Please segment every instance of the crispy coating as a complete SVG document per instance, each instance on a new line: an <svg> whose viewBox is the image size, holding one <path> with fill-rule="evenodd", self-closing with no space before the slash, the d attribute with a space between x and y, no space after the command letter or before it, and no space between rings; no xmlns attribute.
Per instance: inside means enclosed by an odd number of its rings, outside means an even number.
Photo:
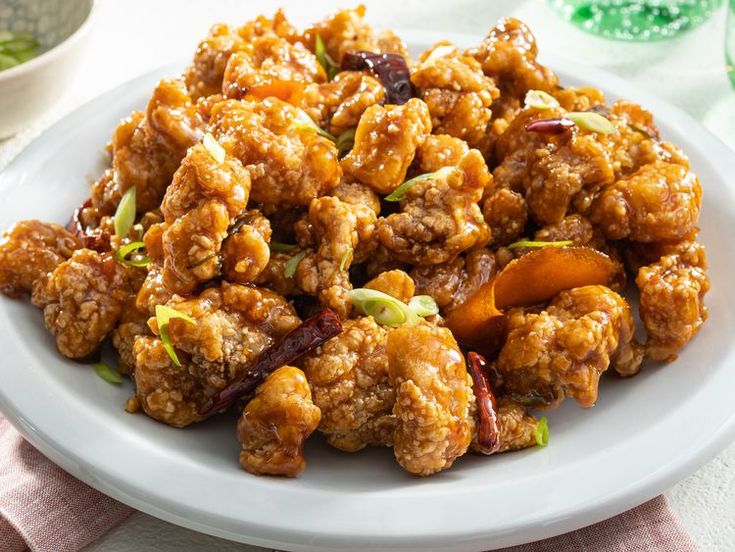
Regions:
<svg viewBox="0 0 735 552"><path fill-rule="evenodd" d="M612 363L622 374L629 375L636 372L642 359L640 348L632 339L634 330L632 315L627 302L616 293L602 286L585 286L560 293L545 310L538 312L522 308L512 309L508 316L508 337L499 355L497 366L504 380L505 392L525 404L555 405L566 396L574 398L583 407L593 406L596 401L599 377Z"/></svg>
<svg viewBox="0 0 735 552"><path fill-rule="evenodd" d="M401 211L378 221L377 237L382 245L398 260L416 265L427 264L440 264L451 260L464 251L485 245L489 239L490 233L477 202L481 199L486 184L490 177L481 154L476 150L471 150L460 161L457 167L444 169L432 176L418 182L410 188L401 202Z"/></svg>
<svg viewBox="0 0 735 552"><path fill-rule="evenodd" d="M247 97L250 87L272 83L276 81L292 81L304 83L321 82L327 79L324 70L319 64L315 56L300 43L293 44L277 36L265 35L254 39L246 49L233 53L227 63L222 84L222 92L227 98L240 99Z"/></svg>
<svg viewBox="0 0 735 552"><path fill-rule="evenodd" d="M284 366L271 373L258 388L254 397L245 407L237 425L237 435L242 448L239 456L240 464L246 471L258 475L266 474L294 477L300 474L306 466L303 450L303 443L317 427L321 416L320 411L312 401L310 389L303 371L291 366Z"/></svg>
<svg viewBox="0 0 735 552"><path fill-rule="evenodd" d="M484 284L488 282L498 271L499 265L493 252L486 249L479 249L442 264L430 266L417 266L411 272L411 276L416 281L416 294L424 294L432 296L445 314L462 304Z"/></svg>
<svg viewBox="0 0 735 552"><path fill-rule="evenodd" d="M350 314L351 306L347 294L352 288L349 276L349 268L352 263L358 243L370 240L375 227L376 216L372 210L363 206L349 204L333 196L327 196L313 200L309 208L308 218L315 239L316 247L314 254L306 257L297 267L296 278L298 286L308 294L317 295L323 305L330 307L344 318Z"/></svg>
<svg viewBox="0 0 735 552"><path fill-rule="evenodd" d="M605 102L604 92L594 87L583 86L581 87L558 87L554 90L551 93L565 110L578 112L582 111L586 111L597 106L603 106Z"/></svg>
<svg viewBox="0 0 735 552"><path fill-rule="evenodd" d="M239 217L235 227L230 230L228 237L224 240L221 251L222 267L222 273L229 282L246 283L255 281L268 264L270 257L269 243L271 238L271 230L270 221L256 210L249 210Z"/></svg>
<svg viewBox="0 0 735 552"><path fill-rule="evenodd" d="M398 299L404 303L408 303L415 293L415 285L413 279L405 272L401 270L396 269L387 271L381 273L366 283L364 287L380 291Z"/></svg>
<svg viewBox="0 0 735 552"><path fill-rule="evenodd" d="M710 288L710 280L706 273L707 263L704 247L694 241L687 241L670 248L671 252L661 257L657 262L641 267L636 278L636 284L640 291L640 314L647 332L646 355L654 360L671 362L676 359L678 351L694 337L707 317L707 310L704 304L704 296Z"/></svg>
<svg viewBox="0 0 735 552"><path fill-rule="evenodd" d="M539 421L523 406L507 399L502 398L497 400L497 407L496 411L500 444L496 453L519 450L536 446L536 429ZM476 418L476 408L474 404L471 413L473 428L472 442L469 449L473 452L482 452L477 441L477 432L478 426Z"/></svg>
<svg viewBox="0 0 735 552"><path fill-rule="evenodd" d="M203 122L181 79L161 81L154 90L145 114L135 113L121 123L114 133L112 141L113 176L109 184L112 189L105 193L115 205L124 191L131 187L136 186L136 203L138 212L143 213L158 208L165 191L188 148L201 140Z"/></svg>
<svg viewBox="0 0 735 552"><path fill-rule="evenodd" d="M112 332L112 343L119 355L118 366L118 371L124 374L132 374L135 367L135 360L134 347L135 339L139 336L148 336L152 335L147 325L148 314L137 309L135 305L135 296L131 295L123 306L122 313L118 324Z"/></svg>
<svg viewBox="0 0 735 552"><path fill-rule="evenodd" d="M376 35L370 25L363 20L365 13L365 6L359 4L358 8L342 10L326 18L315 25L311 31L314 35L318 34L324 42L327 52L339 65L345 53L351 51L363 50L378 53L394 53L408 57L408 52L405 43L391 31L384 31Z"/></svg>
<svg viewBox="0 0 735 552"><path fill-rule="evenodd" d="M177 318L170 319L168 334L182 366L175 367L163 349L161 338L137 338L134 347L136 362L134 375L137 395L145 412L154 419L180 428L201 419L197 412L209 397L246 372L261 353L301 323L292 307L280 296L265 289L222 282L220 287L205 289L200 295L187 299L175 295L166 305L195 319L196 325ZM152 317L147 323L156 336L161 335L156 319Z"/></svg>
<svg viewBox="0 0 735 552"><path fill-rule="evenodd" d="M45 276L52 271L61 263L70 258L75 250L82 246L74 236L61 226L36 220L25 220L17 223L4 232L0 244L0 292L12 297L19 297L32 291L34 282Z"/></svg>
<svg viewBox="0 0 735 552"><path fill-rule="evenodd" d="M234 52L248 50L248 44L238 33L236 29L224 24L216 24L210 29L206 38L198 44L192 63L185 71L185 80L188 92L194 100L221 92L223 79L228 60Z"/></svg>
<svg viewBox="0 0 735 552"><path fill-rule="evenodd" d="M627 178L619 180L612 185L606 187L593 203L590 218L596 224L603 230L608 238L617 240L627 238L635 241L650 242L680 239L691 231L698 221L701 203L702 191L698 178L683 165L658 161L644 166Z"/></svg>
<svg viewBox="0 0 735 552"><path fill-rule="evenodd" d="M32 295L33 304L43 309L45 326L55 338L59 352L66 357L80 359L87 357L96 351L100 344L113 330L121 316L123 307L136 290L140 279L135 270L116 262L109 253L103 254L87 249L78 249L70 258L59 265L46 279L38 280Z"/></svg>
<svg viewBox="0 0 735 552"><path fill-rule="evenodd" d="M255 280L255 284L266 287L283 296L288 296L301 295L303 292L299 287L295 277L286 275L286 264L294 257L294 252L272 252L265 267Z"/></svg>
<svg viewBox="0 0 735 552"><path fill-rule="evenodd" d="M433 132L439 134L446 134L465 140L470 147L477 147L482 143L492 114L490 107L494 99L500 95L492 79L484 75L480 63L470 56L459 52L449 42L440 42L422 54L418 64L412 69L411 80L417 89L419 97L427 103L431 115Z"/></svg>
<svg viewBox="0 0 735 552"><path fill-rule="evenodd" d="M357 180L370 186L377 194L389 194L403 182L418 147L424 142L431 131L431 119L426 102L413 98L401 106L370 106L363 114L357 127L354 144L351 151L341 162L342 170Z"/></svg>
<svg viewBox="0 0 735 552"><path fill-rule="evenodd" d="M480 63L484 73L493 79L501 91L501 96L508 95L522 99L528 90L534 89L550 92L556 88L559 79L550 70L537 62L538 49L535 38L528 27L519 20L512 18L502 18L490 31L488 35L477 48L471 49L468 53Z"/></svg>
<svg viewBox="0 0 735 552"><path fill-rule="evenodd" d="M446 134L430 134L417 150L416 157L420 174L434 172L444 167L457 165L462 157L466 155L469 151L469 147L465 141Z"/></svg>
<svg viewBox="0 0 735 552"><path fill-rule="evenodd" d="M412 474L426 476L449 468L456 459L467 451L471 441L472 426L468 420L471 404L474 400L470 377L466 370L464 358L449 329L427 324L412 327L403 326L392 331L388 336L386 344L390 381L395 389L396 399L393 412L397 419L394 442L394 454L399 464Z"/></svg>
<svg viewBox="0 0 735 552"><path fill-rule="evenodd" d="M204 145L198 144L190 149L166 191L161 208L165 221L162 237L162 248L164 260L163 283L175 293L191 293L198 284L211 280L220 274L220 250L232 224L241 214L247 204L251 185L249 174L236 158L229 156L221 163L217 161Z"/></svg>
<svg viewBox="0 0 735 552"><path fill-rule="evenodd" d="M320 127L328 129L333 135L338 136L345 131L358 125L362 115L368 107L382 104L385 98L385 90L382 84L375 78L362 72L354 71L341 71L331 82L308 85L305 90L302 106L309 115Z"/></svg>
<svg viewBox="0 0 735 552"><path fill-rule="evenodd" d="M507 188L499 188L483 202L483 216L491 231L491 244L496 245L507 245L517 240L523 235L528 219L528 205L523 195Z"/></svg>
<svg viewBox="0 0 735 552"><path fill-rule="evenodd" d="M392 428L396 425L392 413L395 397L393 386L388 382L388 359L386 355L386 338L390 330L378 325L371 316L344 321L342 333L327 342L304 360L304 371L312 389L314 404L320 408L322 415L319 430L326 435L329 444L341 450L352 452L359 450L368 445L392 445Z"/></svg>
<svg viewBox="0 0 735 552"><path fill-rule="evenodd" d="M152 262L147 267L148 271L144 280L137 293L136 298L135 307L142 312L146 313L150 316L154 316L155 306L159 304L166 304L173 295L173 292L164 285L163 276L163 268L158 262Z"/></svg>
<svg viewBox="0 0 735 552"><path fill-rule="evenodd" d="M285 102L272 97L259 102L240 102L232 100L220 102L212 109L211 130L226 151L240 160L249 171L252 183L251 199L269 204L285 206L308 205L311 200L327 193L339 184L341 172L337 158L337 150L331 141L319 135L307 125L299 124L304 116L303 112Z"/></svg>

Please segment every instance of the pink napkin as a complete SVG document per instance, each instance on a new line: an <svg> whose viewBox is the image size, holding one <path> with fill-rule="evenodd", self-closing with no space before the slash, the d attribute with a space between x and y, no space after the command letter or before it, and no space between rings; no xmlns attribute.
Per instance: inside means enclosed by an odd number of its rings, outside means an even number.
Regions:
<svg viewBox="0 0 735 552"><path fill-rule="evenodd" d="M102 536L132 512L130 508L98 492L76 479L48 460L22 438L0 413L0 541L0 552L20 552L29 548L35 552L75 552ZM559 552L583 550L587 552L696 552L695 545L669 507L664 497L657 498L618 516L586 528L540 542L503 549L503 552Z"/></svg>

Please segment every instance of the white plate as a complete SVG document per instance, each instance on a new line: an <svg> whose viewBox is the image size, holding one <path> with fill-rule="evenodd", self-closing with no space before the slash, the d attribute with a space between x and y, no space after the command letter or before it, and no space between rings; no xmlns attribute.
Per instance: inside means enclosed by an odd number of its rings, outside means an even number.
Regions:
<svg viewBox="0 0 735 552"><path fill-rule="evenodd" d="M90 368L60 358L42 323L40 313L26 302L0 298L0 409L33 445L72 474L105 493L147 513L196 530L252 544L294 550L356 549L373 550L477 550L523 543L569 531L602 520L650 499L706 462L735 438L734 288L735 256L730 237L735 224L735 198L729 177L735 168L735 155L683 112L613 76L572 62L547 59L565 84L592 84L605 90L611 99L627 97L652 109L664 136L684 147L705 189L701 238L709 247L713 288L707 298L711 318L676 363L662 367L647 366L640 375L628 380L604 377L597 407L584 411L569 402L550 415L551 441L546 449L483 457L465 456L449 471L423 480L409 476L394 463L390 450L367 450L351 455L332 450L316 438L307 444L308 469L297 481L253 476L238 469L234 417L215 419L182 431L159 424L142 415L129 416L121 409L132 387L114 387L99 379ZM171 67L121 86L69 115L39 138L0 175L0 227L20 219L37 218L63 223L88 193L89 181L103 169L102 148L120 118L143 105L158 78L177 72ZM415 51L424 49L447 33L403 32ZM452 36L461 45L470 45L480 38Z"/></svg>

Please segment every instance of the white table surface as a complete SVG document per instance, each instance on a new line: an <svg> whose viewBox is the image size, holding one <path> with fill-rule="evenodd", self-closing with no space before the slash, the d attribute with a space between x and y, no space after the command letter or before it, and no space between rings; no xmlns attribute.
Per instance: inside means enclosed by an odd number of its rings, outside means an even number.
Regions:
<svg viewBox="0 0 735 552"><path fill-rule="evenodd" d="M685 109L735 150L735 95L724 74L724 10L715 15L707 24L674 41L646 44L615 43L598 39L573 28L556 17L541 0L366 0L369 19L377 26L391 28L412 28L472 33L482 37L498 17L511 14L527 22L535 32L542 52L570 58L614 72ZM211 23L220 21L238 23L261 13L271 13L283 5L290 19L302 25L349 3L329 0L319 2L223 0L98 0L91 45L79 73L53 110L13 138L0 143L0 170L24 147L47 126L87 100L138 75L191 54ZM735 551L735 444L711 462L665 493L702 551ZM203 551L259 551L264 550L192 532L137 512L102 539L87 548L87 552Z"/></svg>

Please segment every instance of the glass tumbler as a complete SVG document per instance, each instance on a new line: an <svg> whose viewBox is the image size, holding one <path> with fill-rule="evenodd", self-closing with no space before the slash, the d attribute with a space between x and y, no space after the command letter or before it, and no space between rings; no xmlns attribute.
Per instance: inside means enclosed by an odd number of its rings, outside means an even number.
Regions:
<svg viewBox="0 0 735 552"><path fill-rule="evenodd" d="M722 0L548 0L551 6L574 24L586 31L609 39L639 41L650 41L671 38L702 23L722 4Z"/></svg>

